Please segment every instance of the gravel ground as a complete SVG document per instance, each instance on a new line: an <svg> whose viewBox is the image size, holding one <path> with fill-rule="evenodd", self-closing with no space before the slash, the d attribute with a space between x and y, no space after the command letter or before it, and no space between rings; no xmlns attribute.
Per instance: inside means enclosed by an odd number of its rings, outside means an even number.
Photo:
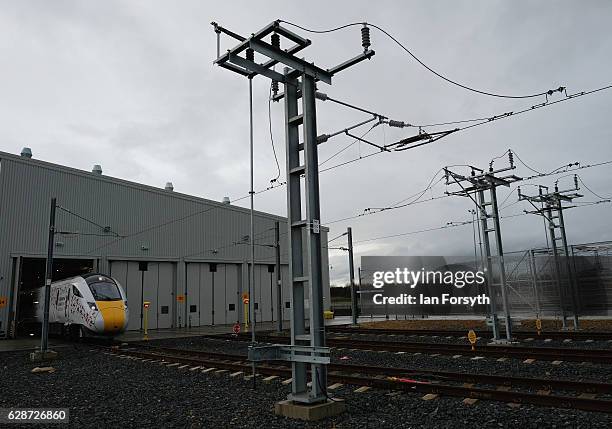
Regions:
<svg viewBox="0 0 612 429"><path fill-rule="evenodd" d="M33 374L29 372L35 365L27 361L27 353L21 352L0 353L2 391L0 407L70 407L71 427L145 427L320 428L481 428L517 427L528 428L561 427L584 428L609 428L612 424L611 415L527 406L514 408L502 403L482 401L470 406L463 404L459 398L440 398L430 401L423 401L418 394L403 394L388 396L389 392L372 390L365 393L354 393L350 385L339 389L337 396L347 399L348 413L313 424L290 420L273 415L273 403L286 397L290 388L277 383L267 385L259 383L256 394L251 390L249 382L224 376L217 376L109 356L87 345L76 345L61 349L61 358L52 364L58 370L50 374Z"/></svg>
<svg viewBox="0 0 612 429"><path fill-rule="evenodd" d="M417 355L410 353L400 354L389 352L352 351L347 349L332 349L332 361L339 363L402 367L452 371L461 371L477 373L500 375L509 375L529 377L568 379L612 383L612 365L572 362L563 362L559 365L554 365L549 361L536 361L530 364L526 364L516 359L509 359L501 363L495 358L488 358L473 360L468 356L463 356L456 358L450 355L433 356L426 354ZM186 338L151 341L150 344L159 346L212 351L246 355L248 343L243 341L234 341L223 339L218 340L202 337L192 337Z"/></svg>

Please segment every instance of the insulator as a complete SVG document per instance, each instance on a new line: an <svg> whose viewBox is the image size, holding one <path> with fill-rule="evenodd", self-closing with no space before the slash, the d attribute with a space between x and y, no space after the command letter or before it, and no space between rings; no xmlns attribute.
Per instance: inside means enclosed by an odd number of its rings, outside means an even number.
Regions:
<svg viewBox="0 0 612 429"><path fill-rule="evenodd" d="M394 127L403 128L406 126L405 122L401 121L393 120L389 120L388 124L390 127Z"/></svg>
<svg viewBox="0 0 612 429"><path fill-rule="evenodd" d="M252 61L254 61L254 50L250 48L247 48L246 51L246 59Z"/></svg>
<svg viewBox="0 0 612 429"><path fill-rule="evenodd" d="M319 143L319 144L327 142L329 138L329 135L325 134L324 134L317 136L317 143Z"/></svg>
<svg viewBox="0 0 612 429"><path fill-rule="evenodd" d="M514 167L514 158L513 153L510 149L508 152L509 162L511 167Z"/></svg>
<svg viewBox="0 0 612 429"><path fill-rule="evenodd" d="M555 192L558 192L559 191L558 184L559 183L555 182Z"/></svg>
<svg viewBox="0 0 612 429"><path fill-rule="evenodd" d="M271 43L273 47L280 49L280 35L274 32L271 36ZM272 83L272 91L275 97L278 93L279 89L279 85L278 81L273 80Z"/></svg>
<svg viewBox="0 0 612 429"><path fill-rule="evenodd" d="M364 52L368 50L371 44L370 41L370 29L364 23L364 25L361 29L362 47L364 48Z"/></svg>
<svg viewBox="0 0 612 429"><path fill-rule="evenodd" d="M280 37L277 33L273 33L271 36L271 42L272 46L280 49Z"/></svg>
<svg viewBox="0 0 612 429"><path fill-rule="evenodd" d="M574 175L574 181L575 189L577 190L579 189L578 180L578 176L576 175Z"/></svg>
<svg viewBox="0 0 612 429"><path fill-rule="evenodd" d="M316 91L315 94L315 98L321 100L321 101L325 101L328 100L328 95L325 93L321 93L323 92Z"/></svg>

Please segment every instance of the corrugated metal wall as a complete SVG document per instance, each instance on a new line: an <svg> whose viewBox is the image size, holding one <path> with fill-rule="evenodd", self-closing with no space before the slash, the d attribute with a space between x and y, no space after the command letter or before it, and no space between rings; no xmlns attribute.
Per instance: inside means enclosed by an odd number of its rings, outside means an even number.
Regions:
<svg viewBox="0 0 612 429"><path fill-rule="evenodd" d="M240 243L249 233L249 211L246 209L95 174L0 152L0 338L7 332L15 280L19 257L46 257L48 223L50 199L55 196L59 205L112 230L125 238L77 235L57 235L55 239L63 244L54 248L56 258L89 257L96 261L99 271L109 273L114 260L113 274L120 272L119 261L147 261L174 264L174 286L179 294L186 286L186 268L189 263L206 263L233 264L239 272L249 257L249 245ZM287 226L284 218L256 211L255 222L255 243L268 244L273 242L275 221L281 221L281 264L287 264ZM56 224L58 230L84 233L107 234L101 229L58 209ZM256 264L274 264L274 248L256 246ZM170 318L176 320L175 315L188 313L175 307L175 301L169 308ZM165 326L161 312L154 322ZM247 276L242 274L240 279L246 291ZM166 269L158 269L157 275L167 276ZM327 306L329 306L328 280L325 294ZM228 309L218 308L219 315ZM323 249L326 262L328 249ZM327 235L325 231L322 242L326 242ZM323 278L328 279L326 269Z"/></svg>

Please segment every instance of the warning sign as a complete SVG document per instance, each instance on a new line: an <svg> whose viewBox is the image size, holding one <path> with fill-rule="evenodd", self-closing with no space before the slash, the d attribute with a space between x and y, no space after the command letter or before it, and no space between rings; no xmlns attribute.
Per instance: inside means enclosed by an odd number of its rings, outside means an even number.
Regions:
<svg viewBox="0 0 612 429"><path fill-rule="evenodd" d="M178 303L179 302L184 302L185 300L185 295L177 295L176 299Z"/></svg>
<svg viewBox="0 0 612 429"><path fill-rule="evenodd" d="M247 298L243 298L243 304L249 304L249 299Z"/></svg>
<svg viewBox="0 0 612 429"><path fill-rule="evenodd" d="M239 323L237 323L233 325L233 329L232 329L234 334L239 334L241 329L241 327Z"/></svg>
<svg viewBox="0 0 612 429"><path fill-rule="evenodd" d="M7 297L1 296L0 297L0 308L3 308L7 306L8 305L8 301Z"/></svg>

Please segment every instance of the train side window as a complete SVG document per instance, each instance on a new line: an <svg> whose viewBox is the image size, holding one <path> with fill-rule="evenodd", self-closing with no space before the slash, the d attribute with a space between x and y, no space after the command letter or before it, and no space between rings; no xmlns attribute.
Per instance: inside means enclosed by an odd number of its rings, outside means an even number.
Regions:
<svg viewBox="0 0 612 429"><path fill-rule="evenodd" d="M230 303L228 309L228 311L235 311L235 304Z"/></svg>
<svg viewBox="0 0 612 429"><path fill-rule="evenodd" d="M73 284L72 289L72 294L80 298L84 298L83 297L79 290Z"/></svg>
<svg viewBox="0 0 612 429"><path fill-rule="evenodd" d="M195 305L190 305L190 312L193 313L197 312L197 306Z"/></svg>
<svg viewBox="0 0 612 429"><path fill-rule="evenodd" d="M169 306L161 306L161 314L168 314L169 312Z"/></svg>

